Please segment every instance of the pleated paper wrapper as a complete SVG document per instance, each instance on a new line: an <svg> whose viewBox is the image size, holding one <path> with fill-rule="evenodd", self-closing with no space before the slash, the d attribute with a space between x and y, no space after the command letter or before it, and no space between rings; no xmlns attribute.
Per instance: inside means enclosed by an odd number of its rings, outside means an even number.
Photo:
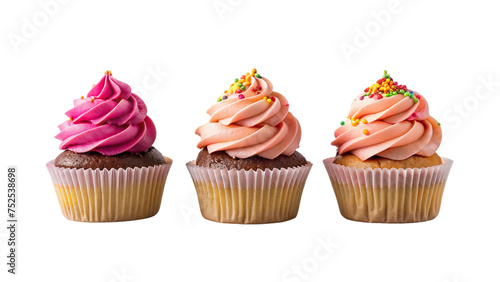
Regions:
<svg viewBox="0 0 500 282"><path fill-rule="evenodd" d="M186 164L194 183L198 197L201 212L204 218L212 221L226 223L254 224L280 222L292 219L297 215L303 189L312 164L308 163L302 166L289 168L257 170L216 169L197 166L193 160Z"/></svg>
<svg viewBox="0 0 500 282"><path fill-rule="evenodd" d="M111 222L141 219L153 216L159 211L166 178L172 163L171 159L165 157L167 164L143 167L112 169L77 169L56 167L53 160L46 164L53 183L63 215L69 220L87 222Z"/></svg>
<svg viewBox="0 0 500 282"><path fill-rule="evenodd" d="M356 221L386 223L404 223L428 221L435 218L439 212L444 189L453 161L442 157L443 164L431 167L402 169L358 168L341 165L333 163L334 158L328 158L323 161L331 181L341 213L345 218Z"/></svg>

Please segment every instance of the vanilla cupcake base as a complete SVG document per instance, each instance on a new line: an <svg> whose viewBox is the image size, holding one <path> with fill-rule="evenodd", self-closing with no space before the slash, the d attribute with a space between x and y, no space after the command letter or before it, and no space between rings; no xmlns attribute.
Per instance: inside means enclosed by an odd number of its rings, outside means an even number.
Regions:
<svg viewBox="0 0 500 282"><path fill-rule="evenodd" d="M399 169L361 168L350 167L333 163L333 158L324 159L325 166L330 178L339 206L341 214L347 219L365 222L390 223L406 223L427 221L435 218L439 212L443 193L446 181L453 162L451 159L442 158L443 164L431 167Z"/></svg>
<svg viewBox="0 0 500 282"><path fill-rule="evenodd" d="M85 222L109 222L133 220L154 216L159 210L165 183L172 161L171 159L165 157L166 164L144 167L112 169L90 169L60 168L55 166L53 161L48 162L47 164L63 215L69 220Z"/></svg>
<svg viewBox="0 0 500 282"><path fill-rule="evenodd" d="M197 193L201 211L204 218L215 222L228 223L253 224L281 222L295 218L298 212L302 193L307 177L312 166L309 162L304 166L277 169L239 170L215 169L198 166L192 161L186 164L192 178Z"/></svg>

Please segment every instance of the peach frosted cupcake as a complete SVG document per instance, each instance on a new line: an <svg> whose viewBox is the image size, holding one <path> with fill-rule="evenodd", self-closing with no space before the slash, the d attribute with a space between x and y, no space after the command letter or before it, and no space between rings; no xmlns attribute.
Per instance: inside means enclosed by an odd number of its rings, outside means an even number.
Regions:
<svg viewBox="0 0 500 282"><path fill-rule="evenodd" d="M69 119L59 125L60 133L55 137L61 141L60 149L64 151L47 164L63 215L68 219L76 221L99 222L134 220L153 216L159 211L165 182L172 160L165 157L152 145L156 137L156 127L147 114L146 105L140 97L132 93L130 86L116 79L107 71L104 76L90 91L87 95L75 100L73 108L66 112Z"/></svg>
<svg viewBox="0 0 500 282"><path fill-rule="evenodd" d="M335 132L335 140L331 143L338 148L337 156L323 160L335 192L341 213L347 219L366 222L396 223L428 221L438 216L445 184L452 164L450 159L442 158L436 153L441 141L442 133L440 124L430 116L427 102L421 94L397 83L384 70L384 76L358 96L353 101L347 118Z"/></svg>
<svg viewBox="0 0 500 282"><path fill-rule="evenodd" d="M306 179L312 165L297 150L301 135L301 128L297 120L289 111L289 104L284 96L274 91L271 82L258 74L254 68L252 72L235 79L228 90L217 99L217 103L210 107L207 112L210 116L209 122L199 127L195 132L202 138L197 147L201 149L196 160L186 164L192 177L197 192L202 215L209 220L228 223L268 223L285 221L296 217Z"/></svg>

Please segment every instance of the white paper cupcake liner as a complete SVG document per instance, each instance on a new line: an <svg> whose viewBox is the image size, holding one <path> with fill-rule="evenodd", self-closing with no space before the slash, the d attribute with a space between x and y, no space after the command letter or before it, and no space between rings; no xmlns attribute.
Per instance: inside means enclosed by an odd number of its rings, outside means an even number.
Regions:
<svg viewBox="0 0 500 282"><path fill-rule="evenodd" d="M453 161L442 157L443 164L431 167L402 169L358 168L341 165L333 163L334 158L328 158L323 161L331 181L339 206L340 212L345 218L357 221L387 223L403 223L427 221L435 218L439 212L444 189Z"/></svg>
<svg viewBox="0 0 500 282"><path fill-rule="evenodd" d="M165 157L167 164L145 167L140 167L121 169L76 169L55 167L53 160L46 164L53 183L63 215L70 220L88 222L108 222L132 220L145 218L153 216L157 213L160 207L164 187L168 173L172 163L171 159Z"/></svg>
<svg viewBox="0 0 500 282"><path fill-rule="evenodd" d="M239 170L215 169L198 166L192 161L186 164L194 183L197 193L201 211L204 218L215 222L250 224L281 222L295 218L298 212L301 196L307 177L312 166L309 162L304 166L277 169Z"/></svg>

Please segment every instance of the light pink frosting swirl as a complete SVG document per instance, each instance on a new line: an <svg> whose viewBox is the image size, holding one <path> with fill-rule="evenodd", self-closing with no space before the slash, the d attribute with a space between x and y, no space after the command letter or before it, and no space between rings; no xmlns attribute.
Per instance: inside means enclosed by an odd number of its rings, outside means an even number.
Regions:
<svg viewBox="0 0 500 282"><path fill-rule="evenodd" d="M273 159L280 155L292 155L298 147L301 136L301 130L299 122L288 110L288 102L284 96L274 91L271 82L265 78L251 77L251 84L244 92L235 94L226 94L227 98L210 107L207 112L210 116L210 122L199 127L195 133L201 137L198 148L207 147L209 152L224 151L229 155L236 158L247 158L255 155L269 159ZM275 101L269 101L264 96Z"/></svg>
<svg viewBox="0 0 500 282"><path fill-rule="evenodd" d="M125 152L137 153L146 151L153 143L156 137L155 125L147 115L147 107L141 98L131 92L130 86L112 77L108 70L100 81L91 89L86 98L74 99L74 107L65 113L71 119L59 125L60 133L54 137L61 140L60 149L73 151L79 153L94 151L109 156Z"/></svg>
<svg viewBox="0 0 500 282"><path fill-rule="evenodd" d="M349 152L355 155L363 161L375 155L394 160L403 160L413 155L430 156L435 153L440 144L442 136L442 131L436 120L430 116L427 102L422 95L414 91L415 97L420 97L415 104L412 98L401 95L396 95L380 99L364 97L360 99L361 95L353 101L348 117L344 125L335 130L335 139L331 144L337 146L339 155ZM367 123L360 122L355 126L350 122L357 119L361 122L364 118ZM362 133L366 129L368 134Z"/></svg>

